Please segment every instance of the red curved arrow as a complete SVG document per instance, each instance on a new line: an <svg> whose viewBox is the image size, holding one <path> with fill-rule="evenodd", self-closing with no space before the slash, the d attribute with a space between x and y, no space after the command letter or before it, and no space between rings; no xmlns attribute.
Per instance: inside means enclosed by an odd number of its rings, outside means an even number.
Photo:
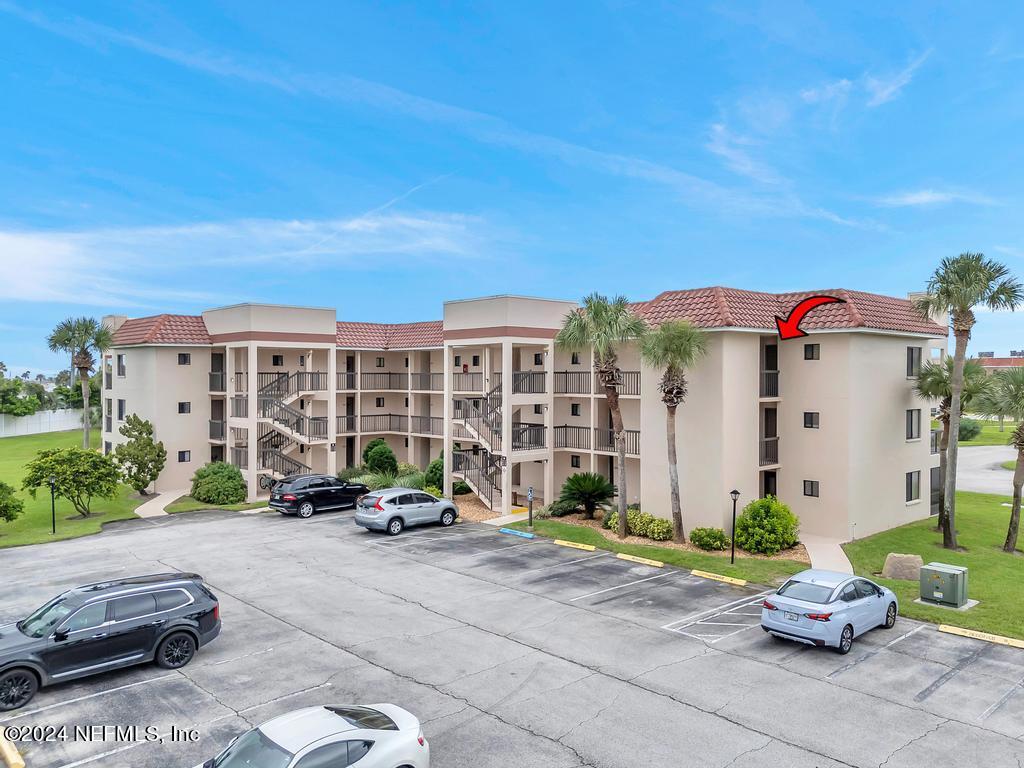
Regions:
<svg viewBox="0 0 1024 768"><path fill-rule="evenodd" d="M800 301L790 312L788 318L784 319L778 316L775 317L779 337L783 340L808 336L800 327L800 324L808 313L813 309L821 305L833 303L844 303L845 299L824 295L819 295L806 298Z"/></svg>

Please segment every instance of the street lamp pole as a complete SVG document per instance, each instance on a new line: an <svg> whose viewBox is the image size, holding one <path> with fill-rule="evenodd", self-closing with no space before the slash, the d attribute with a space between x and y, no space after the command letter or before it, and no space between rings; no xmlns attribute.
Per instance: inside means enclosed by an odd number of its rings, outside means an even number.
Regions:
<svg viewBox="0 0 1024 768"><path fill-rule="evenodd" d="M55 490L56 480L55 476L51 475L48 480L48 483L50 487L51 495L51 524L52 526L51 535L55 535L56 531L55 514Z"/></svg>
<svg viewBox="0 0 1024 768"><path fill-rule="evenodd" d="M732 544L731 549L731 556L730 563L734 565L735 559L735 547L736 525L736 518L737 502L740 495L739 491L734 489L730 493L733 505L732 510L732 535L731 540Z"/></svg>

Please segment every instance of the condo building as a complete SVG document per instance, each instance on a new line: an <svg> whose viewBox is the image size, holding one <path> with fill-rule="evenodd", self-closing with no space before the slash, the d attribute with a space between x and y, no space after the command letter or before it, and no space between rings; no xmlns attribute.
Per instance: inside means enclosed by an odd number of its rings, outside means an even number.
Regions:
<svg viewBox="0 0 1024 768"><path fill-rule="evenodd" d="M363 447L376 437L386 440L400 460L425 468L431 459L445 456L445 491L463 479L489 508L507 514L533 491L535 505L553 501L568 475L594 471L618 483L614 437L606 398L595 376L591 350L561 349L553 340L576 303L509 295L446 302L440 321L392 324L338 321L335 310L250 303L208 310L199 315L108 316L103 321L114 330L114 345L104 357L103 439L106 452L123 439L118 428L132 412L151 421L169 456L156 490L187 489L194 470L212 460L234 463L246 478L250 500L266 496L274 479L302 472L332 473L360 463ZM801 324L808 336L780 341L774 323L809 293L774 294L717 287L665 292L632 308L652 327L672 319L686 319L709 332L708 352L688 373L688 397L677 413L678 466L685 524L729 528L732 489L740 490L741 501L776 494L798 514L803 531L847 541L935 513L939 489L937 443L929 427L929 403L915 395L914 378L924 361L941 358L946 348L946 326L920 317L908 300L846 290L823 291L844 301L815 308ZM665 411L658 387L662 372L644 366L634 343L618 350L622 379L618 389L625 427L627 500L658 516L670 516Z"/></svg>

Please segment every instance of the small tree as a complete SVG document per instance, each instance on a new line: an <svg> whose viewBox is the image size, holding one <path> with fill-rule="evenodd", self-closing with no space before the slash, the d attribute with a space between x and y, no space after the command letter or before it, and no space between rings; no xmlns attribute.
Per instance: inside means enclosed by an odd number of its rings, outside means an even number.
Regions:
<svg viewBox="0 0 1024 768"><path fill-rule="evenodd" d="M438 488L443 488L444 468L444 462L443 457L439 457L430 462L425 473L425 485L432 486Z"/></svg>
<svg viewBox="0 0 1024 768"><path fill-rule="evenodd" d="M602 506L615 497L617 487L600 474L587 472L573 474L565 480L562 487L559 502L584 508L587 519L593 519L598 506Z"/></svg>
<svg viewBox="0 0 1024 768"><path fill-rule="evenodd" d="M366 463L367 467L371 472L383 474L396 475L398 468L398 463L394 453L388 445L383 441L372 449L367 456Z"/></svg>
<svg viewBox="0 0 1024 768"><path fill-rule="evenodd" d="M167 455L162 442L155 442L153 438L154 432L152 423L139 417L135 414L130 414L119 430L120 434L127 438L126 442L118 445L114 451L114 460L126 483L143 495L147 495L147 487L156 480L165 467Z"/></svg>
<svg viewBox="0 0 1024 768"><path fill-rule="evenodd" d="M379 445L387 445L386 441L381 438L375 438L367 443L363 450L362 455L363 464L368 464L370 452Z"/></svg>
<svg viewBox="0 0 1024 768"><path fill-rule="evenodd" d="M81 516L89 517L93 498L112 498L117 494L119 474L111 458L86 449L74 448L41 450L35 459L26 464L26 475L21 486L35 498L37 490L48 486L50 478L54 478L54 491L56 496L67 499Z"/></svg>
<svg viewBox="0 0 1024 768"><path fill-rule="evenodd" d="M9 379L0 379L0 413L16 416L32 415L37 411L40 405L39 399L27 391L25 383L19 377Z"/></svg>
<svg viewBox="0 0 1024 768"><path fill-rule="evenodd" d="M8 522L12 521L22 514L24 505L22 500L15 496L15 489L6 483L0 482L0 520Z"/></svg>
<svg viewBox="0 0 1024 768"><path fill-rule="evenodd" d="M784 549L794 546L798 541L799 520L792 512L788 506L771 495L750 502L737 519L735 538L737 546L749 552L773 555Z"/></svg>

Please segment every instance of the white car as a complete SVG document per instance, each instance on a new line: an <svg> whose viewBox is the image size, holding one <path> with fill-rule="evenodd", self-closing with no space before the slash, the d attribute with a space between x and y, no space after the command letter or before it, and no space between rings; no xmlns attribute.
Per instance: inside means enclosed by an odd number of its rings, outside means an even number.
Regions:
<svg viewBox="0 0 1024 768"><path fill-rule="evenodd" d="M195 768L341 768L352 765L358 768L429 768L429 746L421 730L419 720L409 712L390 704L306 707L277 717L236 738L218 756Z"/></svg>

